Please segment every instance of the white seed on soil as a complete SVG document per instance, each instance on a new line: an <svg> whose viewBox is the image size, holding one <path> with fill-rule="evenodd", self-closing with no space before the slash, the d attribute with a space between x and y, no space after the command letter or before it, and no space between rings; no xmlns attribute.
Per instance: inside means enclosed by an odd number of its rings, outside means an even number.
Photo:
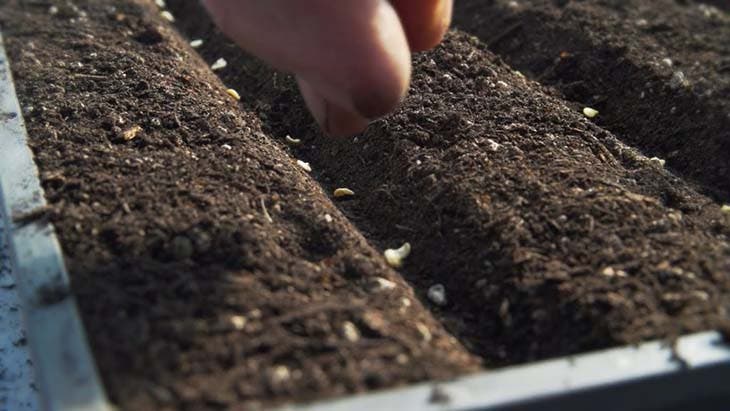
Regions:
<svg viewBox="0 0 730 411"><path fill-rule="evenodd" d="M394 282L381 277L377 277L373 279L375 291L386 291L391 290L396 288L397 284Z"/></svg>
<svg viewBox="0 0 730 411"><path fill-rule="evenodd" d="M404 261L408 256L411 252L411 247L410 243L406 242L400 248L396 249L389 249L385 250L384 255L385 259L389 266L394 268L398 268L402 267Z"/></svg>
<svg viewBox="0 0 730 411"><path fill-rule="evenodd" d="M136 137L142 130L143 132L143 128L139 126L134 126L122 132L122 137L124 141L130 141Z"/></svg>
<svg viewBox="0 0 730 411"><path fill-rule="evenodd" d="M664 167L666 163L666 160L657 157L653 157L649 159L651 160L650 161L657 164L662 167Z"/></svg>
<svg viewBox="0 0 730 411"><path fill-rule="evenodd" d="M625 271L621 270L617 270L610 266L608 266L601 271L601 274L607 277L619 277L623 278L627 277L627 273Z"/></svg>
<svg viewBox="0 0 730 411"><path fill-rule="evenodd" d="M289 380L291 376L290 371L288 367L282 365L278 365L273 368L271 372L271 379L274 384L280 384Z"/></svg>
<svg viewBox="0 0 730 411"><path fill-rule="evenodd" d="M285 138L286 142L290 145L294 146L302 144L301 143L301 141L302 140L293 138L289 135L288 134Z"/></svg>
<svg viewBox="0 0 730 411"><path fill-rule="evenodd" d="M231 146L228 144L224 144L220 147L226 150L232 150L232 146Z"/></svg>
<svg viewBox="0 0 730 411"><path fill-rule="evenodd" d="M190 46L194 48L197 48L203 45L204 41L201 39L195 39L190 42Z"/></svg>
<svg viewBox="0 0 730 411"><path fill-rule="evenodd" d="M420 322L416 323L416 327L422 338L425 342L429 342L432 338L432 334L428 327L424 324Z"/></svg>
<svg viewBox="0 0 730 411"><path fill-rule="evenodd" d="M244 329L245 325L247 324L247 320L245 316L235 315L230 317L230 322L234 329L239 331Z"/></svg>
<svg viewBox="0 0 730 411"><path fill-rule="evenodd" d="M663 60L662 58L662 63L669 67L672 67L674 65L673 61L669 58L664 58Z"/></svg>
<svg viewBox="0 0 730 411"><path fill-rule="evenodd" d="M226 90L226 93L233 98L238 101L240 101L241 98L239 93L235 90L230 88Z"/></svg>
<svg viewBox="0 0 730 411"><path fill-rule="evenodd" d="M584 108L583 109L583 114L588 118L595 118L599 113L600 112L590 107L586 107Z"/></svg>
<svg viewBox="0 0 730 411"><path fill-rule="evenodd" d="M311 172L312 170L311 165L307 162L305 162L301 160L297 160L297 165L304 170L308 172Z"/></svg>
<svg viewBox="0 0 730 411"><path fill-rule="evenodd" d="M427 296L430 301L436 305L440 306L444 306L446 304L447 300L445 287L441 284L435 284L429 288L427 292Z"/></svg>
<svg viewBox="0 0 730 411"><path fill-rule="evenodd" d="M338 188L334 190L334 197L337 198L350 197L355 195L354 191L351 190L347 188Z"/></svg>
<svg viewBox="0 0 730 411"><path fill-rule="evenodd" d="M171 23L175 21L175 19L173 15L168 11L166 10L160 12L160 16L165 20Z"/></svg>
<svg viewBox="0 0 730 411"><path fill-rule="evenodd" d="M324 217L325 222L330 223L334 222L333 221L333 217L329 214L325 214Z"/></svg>
<svg viewBox="0 0 730 411"><path fill-rule="evenodd" d="M709 299L709 295L707 292L699 290L696 290L692 292L692 295L699 299L703 301L708 301Z"/></svg>
<svg viewBox="0 0 730 411"><path fill-rule="evenodd" d="M356 342L360 340L361 335L359 330L354 323L350 322L351 321L347 321L343 323L342 330L342 334L345 339L351 342Z"/></svg>
<svg viewBox="0 0 730 411"><path fill-rule="evenodd" d="M223 69L223 68L227 67L227 61L223 58L218 58L211 66L211 70L215 71Z"/></svg>
<svg viewBox="0 0 730 411"><path fill-rule="evenodd" d="M54 15L58 14L59 10L57 6L53 5L55 6L50 6L48 11L50 15Z"/></svg>
<svg viewBox="0 0 730 411"><path fill-rule="evenodd" d="M165 8L166 6L165 0L155 0L155 4L160 8Z"/></svg>

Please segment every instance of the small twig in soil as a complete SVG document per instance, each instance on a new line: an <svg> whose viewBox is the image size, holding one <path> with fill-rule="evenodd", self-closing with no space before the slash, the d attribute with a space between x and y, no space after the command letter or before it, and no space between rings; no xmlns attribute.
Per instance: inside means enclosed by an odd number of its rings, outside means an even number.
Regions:
<svg viewBox="0 0 730 411"><path fill-rule="evenodd" d="M48 205L43 205L45 206L38 207L28 212L22 213L14 214L12 218L13 222L20 228L40 220L44 221L48 218L52 211L52 207Z"/></svg>
<svg viewBox="0 0 730 411"><path fill-rule="evenodd" d="M327 302L298 310L287 314L281 315L270 320L271 323L282 323L291 321L299 318L306 317L326 311L356 311L364 308L363 304L357 303L345 304L337 303Z"/></svg>
<svg viewBox="0 0 730 411"><path fill-rule="evenodd" d="M274 222L266 207L264 198L261 198L261 203L262 211L266 219L269 223L273 223Z"/></svg>

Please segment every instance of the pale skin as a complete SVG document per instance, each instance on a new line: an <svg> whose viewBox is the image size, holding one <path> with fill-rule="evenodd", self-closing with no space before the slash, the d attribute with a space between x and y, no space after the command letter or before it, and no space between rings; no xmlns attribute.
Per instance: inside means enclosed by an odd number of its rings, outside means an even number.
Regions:
<svg viewBox="0 0 730 411"><path fill-rule="evenodd" d="M204 4L220 28L242 48L256 55L280 70L294 74L308 108L324 132L334 136L352 135L364 130L370 122L393 111L403 99L407 91L411 74L411 53L432 48L442 40L451 20L453 0L203 0Z"/></svg>

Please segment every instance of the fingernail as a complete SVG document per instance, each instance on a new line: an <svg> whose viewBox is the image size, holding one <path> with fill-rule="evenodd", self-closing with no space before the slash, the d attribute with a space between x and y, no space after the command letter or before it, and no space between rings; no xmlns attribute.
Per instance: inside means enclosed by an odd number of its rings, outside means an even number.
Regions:
<svg viewBox="0 0 730 411"><path fill-rule="evenodd" d="M297 80L300 90L310 112L313 116L322 130L328 135L334 137L354 135L362 131L367 128L370 121L360 115L343 108L325 98L310 84L306 81L298 77Z"/></svg>

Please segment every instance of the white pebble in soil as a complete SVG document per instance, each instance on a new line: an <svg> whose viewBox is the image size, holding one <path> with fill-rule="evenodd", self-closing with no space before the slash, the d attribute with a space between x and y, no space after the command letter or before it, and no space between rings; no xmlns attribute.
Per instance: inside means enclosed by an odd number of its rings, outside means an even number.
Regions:
<svg viewBox="0 0 730 411"><path fill-rule="evenodd" d="M447 302L446 291L444 285L440 284L435 284L428 289L427 295L428 299L434 304L440 306L444 306Z"/></svg>

